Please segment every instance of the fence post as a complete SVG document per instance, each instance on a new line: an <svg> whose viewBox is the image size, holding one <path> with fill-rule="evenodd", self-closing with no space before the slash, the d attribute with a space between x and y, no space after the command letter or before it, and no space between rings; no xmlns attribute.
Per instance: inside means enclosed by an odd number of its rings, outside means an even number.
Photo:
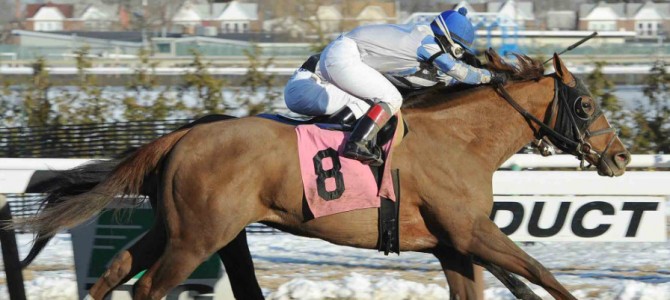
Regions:
<svg viewBox="0 0 670 300"><path fill-rule="evenodd" d="M7 284L9 295L11 300L25 300L26 298L22 272L18 250L15 234L15 232L12 228L6 229L0 227L0 245L2 249L3 258ZM0 194L0 225L9 224L12 220L11 212L9 203L4 195Z"/></svg>

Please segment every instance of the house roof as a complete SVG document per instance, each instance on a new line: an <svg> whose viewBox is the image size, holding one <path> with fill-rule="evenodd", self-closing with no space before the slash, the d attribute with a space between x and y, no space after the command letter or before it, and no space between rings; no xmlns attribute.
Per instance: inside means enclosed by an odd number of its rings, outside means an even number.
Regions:
<svg viewBox="0 0 670 300"><path fill-rule="evenodd" d="M88 5L78 13L74 14L79 18L87 20L107 20L112 21L118 19L118 9L119 9L118 5L99 5L101 6L91 4Z"/></svg>
<svg viewBox="0 0 670 300"><path fill-rule="evenodd" d="M258 20L258 3L243 3L236 1L232 1L227 4L222 13L215 19L222 20Z"/></svg>
<svg viewBox="0 0 670 300"><path fill-rule="evenodd" d="M503 2L493 2L488 4L487 9L488 13L496 13L514 20L534 20L535 18L533 11L533 2L527 1L520 1L508 0Z"/></svg>
<svg viewBox="0 0 670 300"><path fill-rule="evenodd" d="M648 1L644 3L608 3L601 1L596 4L582 4L579 9L579 15L582 20L609 20L624 19L647 20L670 19L670 3L656 3L652 1Z"/></svg>
<svg viewBox="0 0 670 300"><path fill-rule="evenodd" d="M190 22L212 20L258 20L258 4L254 3L243 3L236 1L232 1L228 3L214 3L210 5L207 1L197 0L187 0L178 8L172 19L173 21L180 22Z"/></svg>
<svg viewBox="0 0 670 300"><path fill-rule="evenodd" d="M634 9L630 9L629 18L632 18L636 20L651 20L670 19L670 3L657 3L650 1L643 4L639 3L635 3L637 7Z"/></svg>
<svg viewBox="0 0 670 300"><path fill-rule="evenodd" d="M195 7L196 5L190 1L186 1L178 8L175 14L172 18L172 21L177 22L188 22L201 21L204 16L198 13Z"/></svg>
<svg viewBox="0 0 670 300"><path fill-rule="evenodd" d="M74 11L73 16L80 18L84 16L88 11L89 15L91 10L96 10L102 13L106 18L110 18L115 19L117 18L116 14L120 6L116 4L107 4L99 0L89 0L87 1L81 1L77 4L74 4Z"/></svg>
<svg viewBox="0 0 670 300"><path fill-rule="evenodd" d="M584 4L580 9L580 18L583 20L615 20L625 18L626 14L626 7L624 3L606 3L602 1L596 4Z"/></svg>
<svg viewBox="0 0 670 300"><path fill-rule="evenodd" d="M43 4L30 4L26 5L26 18L32 18L44 7L51 7L55 8L61 12L65 18L73 18L74 14L74 6L70 4L55 4L50 2Z"/></svg>

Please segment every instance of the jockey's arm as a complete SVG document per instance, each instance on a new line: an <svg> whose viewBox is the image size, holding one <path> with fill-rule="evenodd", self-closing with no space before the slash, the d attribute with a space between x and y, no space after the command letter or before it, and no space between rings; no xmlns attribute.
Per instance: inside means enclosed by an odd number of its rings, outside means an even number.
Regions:
<svg viewBox="0 0 670 300"><path fill-rule="evenodd" d="M490 82L492 74L487 70L474 67L458 60L449 53L443 52L433 36L427 36L422 42L421 46L418 48L417 53L419 59L428 62L433 56L437 55L439 56L433 58L433 65L441 71L459 81L468 84L485 84Z"/></svg>

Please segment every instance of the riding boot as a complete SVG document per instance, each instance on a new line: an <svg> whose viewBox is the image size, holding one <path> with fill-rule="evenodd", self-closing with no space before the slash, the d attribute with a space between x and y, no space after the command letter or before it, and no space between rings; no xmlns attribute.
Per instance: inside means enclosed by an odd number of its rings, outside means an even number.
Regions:
<svg viewBox="0 0 670 300"><path fill-rule="evenodd" d="M345 157L358 160L365 164L375 166L383 165L382 153L381 149L375 144L376 136L380 129L391 118L391 111L387 104L383 103L378 103L371 108L357 123L348 140L345 145L343 154Z"/></svg>
<svg viewBox="0 0 670 300"><path fill-rule="evenodd" d="M341 125L343 129L347 130L351 130L355 123L356 117L352 110L348 106L344 106L344 107L328 117L325 123L332 124L337 124Z"/></svg>
<svg viewBox="0 0 670 300"><path fill-rule="evenodd" d="M309 57L303 64L300 68L311 72L314 73L319 62L321 53L315 54Z"/></svg>

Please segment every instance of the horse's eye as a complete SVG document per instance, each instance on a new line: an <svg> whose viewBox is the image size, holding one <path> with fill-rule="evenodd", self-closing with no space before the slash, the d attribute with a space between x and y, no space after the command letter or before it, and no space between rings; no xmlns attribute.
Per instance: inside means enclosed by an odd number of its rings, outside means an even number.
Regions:
<svg viewBox="0 0 670 300"><path fill-rule="evenodd" d="M575 105L575 112L578 117L585 120L590 118L593 114L595 110L594 106L593 101L590 97L580 97L576 100Z"/></svg>

